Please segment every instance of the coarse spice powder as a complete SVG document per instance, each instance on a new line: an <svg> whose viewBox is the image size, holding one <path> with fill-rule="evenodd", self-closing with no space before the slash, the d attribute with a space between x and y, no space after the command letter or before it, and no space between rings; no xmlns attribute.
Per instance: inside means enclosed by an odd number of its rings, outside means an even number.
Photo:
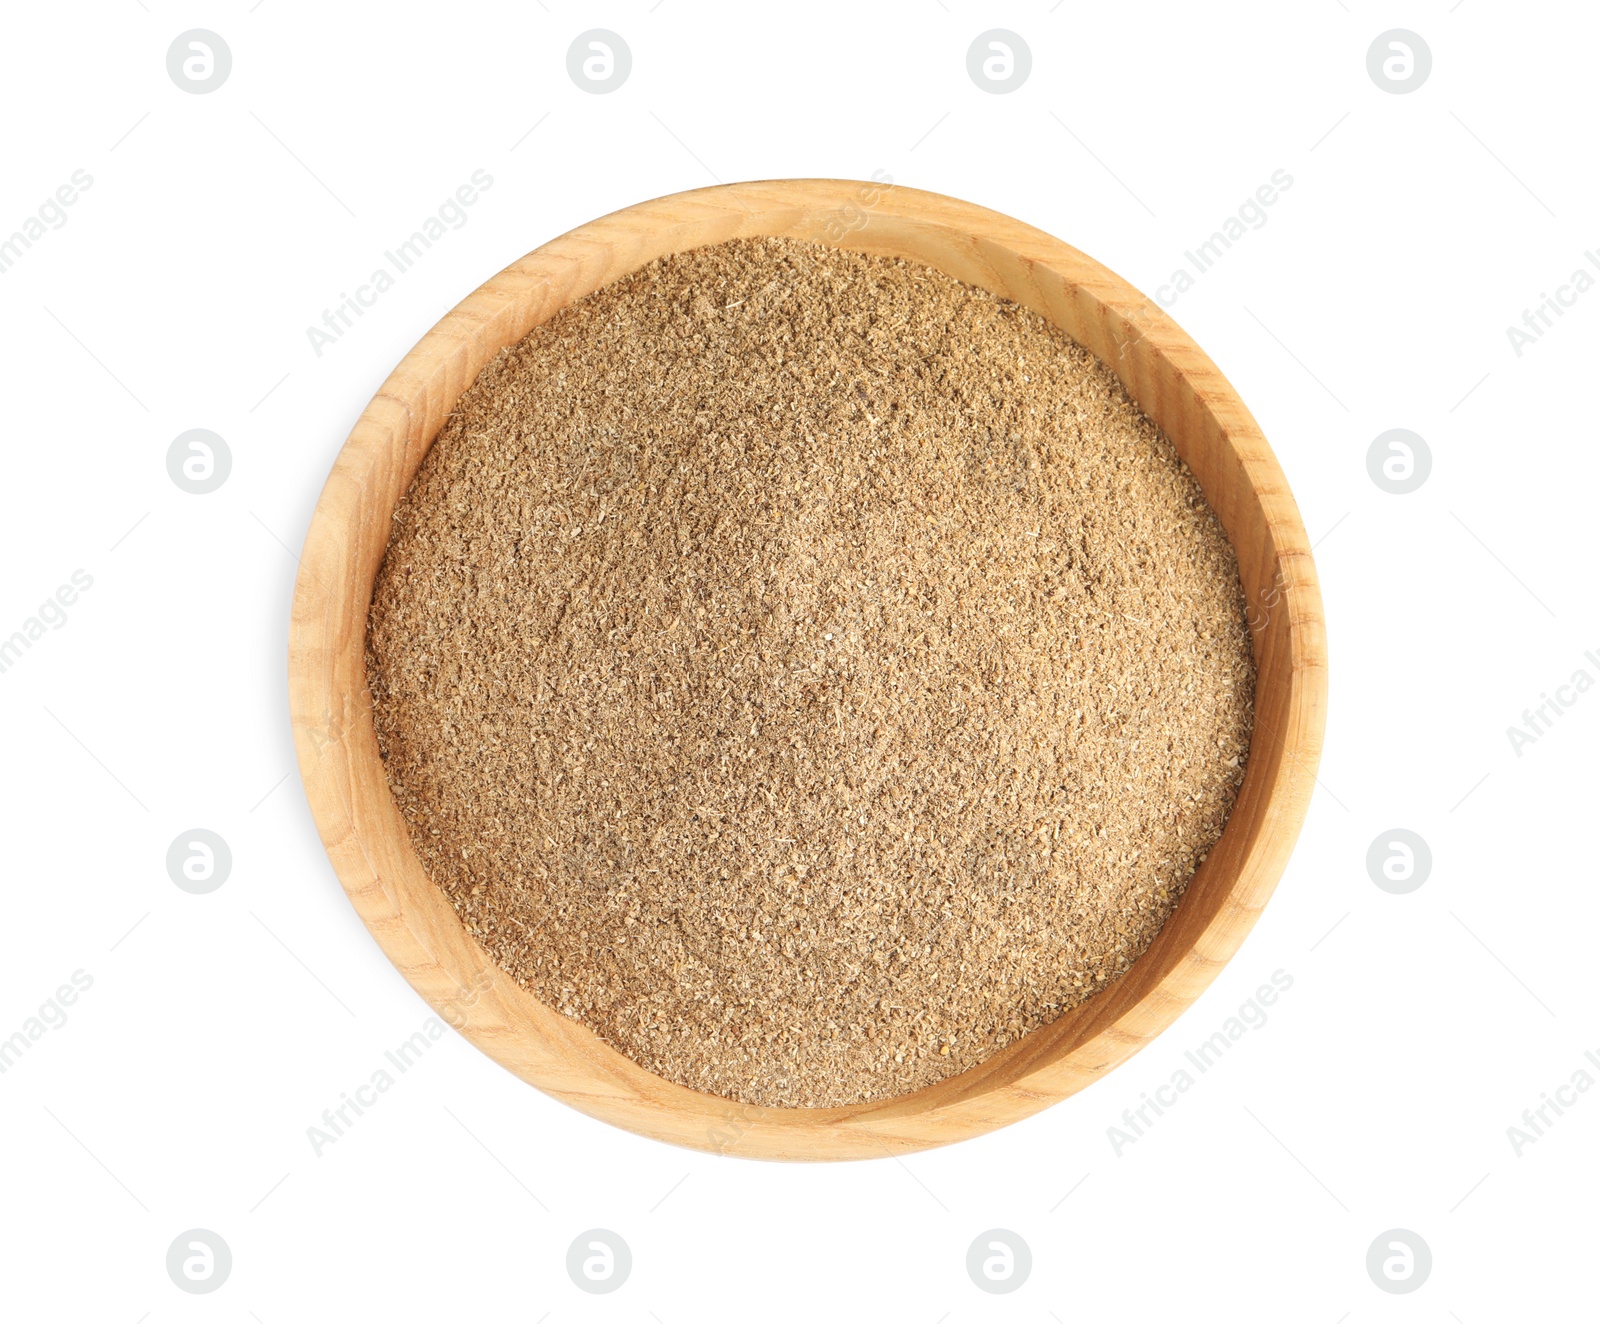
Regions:
<svg viewBox="0 0 1600 1324"><path fill-rule="evenodd" d="M966 1069L1114 982L1152 941L1223 828L1241 782L1251 733L1254 673L1236 558L1196 481L1105 365L1034 313L918 264L788 240L752 238L663 258L574 304L498 355L460 400L399 507L369 616L368 675L386 773L423 865L485 951L531 993L663 1078L752 1105L834 1106L894 1096Z"/></svg>

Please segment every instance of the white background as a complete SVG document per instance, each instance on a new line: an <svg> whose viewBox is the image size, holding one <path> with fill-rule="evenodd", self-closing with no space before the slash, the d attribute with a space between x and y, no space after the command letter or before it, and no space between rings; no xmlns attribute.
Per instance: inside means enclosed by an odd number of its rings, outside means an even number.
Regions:
<svg viewBox="0 0 1600 1324"><path fill-rule="evenodd" d="M0 280L0 348L7 419L0 637L81 568L94 585L0 680L8 850L0 944L0 1036L11 1034L80 968L94 984L1 1078L0 1315L21 1320L412 1320L993 1319L1460 1320L1591 1318L1600 1091L1586 1095L1518 1157L1506 1131L1597 1051L1593 691L1518 758L1505 730L1596 651L1593 374L1600 291L1518 358L1505 331L1600 246L1593 81L1600 22L1585 5L1307 0L1293 5L861 3L332 5L112 1L7 7L0 53L0 237L82 168L94 185ZM1241 952L1169 1033L1107 1079L1009 1131L903 1160L791 1167L711 1157L632 1137L550 1102L451 1034L320 1158L305 1132L429 1015L356 919L321 850L293 769L284 690L286 626L296 556L316 495L347 430L395 361L457 300L528 249L618 206L719 180L872 174L987 204L1066 238L1150 293L1277 168L1295 180L1275 208L1171 310L1236 385L1276 448L1316 546L1329 623L1332 699L1320 790L1279 892ZM480 167L493 188L350 332L318 358L305 331ZM1257 1028L1120 1157L1106 1132L1278 968L1294 985ZM579 1293L562 1267L568 1242L594 1225L617 1230L633 1247L633 1277L605 1298ZM980 1294L963 1268L974 1235L999 1225L1032 1245L1033 1277L1012 1296ZM165 1274L167 1245L193 1226L224 1236L235 1267L216 1295L185 1296ZM193 26L218 31L233 50L232 77L214 94L188 95L167 77L167 46ZM1363 1267L1373 1237L1397 1226L1426 1238L1435 1266L1414 1295L1380 1293ZM1366 447L1392 426L1426 437L1434 469L1420 492L1393 497L1367 478ZM968 43L997 25L1026 37L1034 70L1019 92L990 96L966 75ZM566 75L568 43L594 26L625 36L634 72L615 94L586 95ZM167 879L168 843L195 826L221 833L235 862L221 890L194 897ZM166 447L195 426L227 439L234 471L219 492L189 496L167 478ZM1367 46L1395 26L1423 34L1435 66L1419 92L1390 96L1367 77ZM1368 879L1367 846L1394 826L1422 833L1435 862L1421 890L1394 897Z"/></svg>

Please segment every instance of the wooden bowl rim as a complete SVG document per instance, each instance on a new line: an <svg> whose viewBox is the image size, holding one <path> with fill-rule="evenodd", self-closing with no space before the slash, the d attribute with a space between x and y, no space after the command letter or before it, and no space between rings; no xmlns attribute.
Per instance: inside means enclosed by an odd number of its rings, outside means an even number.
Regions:
<svg viewBox="0 0 1600 1324"><path fill-rule="evenodd" d="M342 886L378 944L420 995L477 1047L528 1082L586 1113L641 1134L703 1150L760 1158L839 1159L902 1153L968 1138L1020 1120L1074 1092L1122 1062L1176 1020L1235 953L1276 885L1307 811L1321 749L1326 698L1326 657L1321 598L1305 530L1278 463L1255 421L1216 366L1158 306L1096 261L1041 230L974 204L907 187L850 180L779 180L715 186L638 203L576 228L532 251L469 294L404 356L361 415L337 457L310 523L295 590L289 656L291 720L306 798ZM922 1090L869 1104L821 1109L755 1107L695 1091L657 1077L522 991L473 940L418 861L382 773L361 655L372 588L395 504L456 401L496 353L567 304L662 255L731 237L784 233L868 252L898 252L1036 307L1108 363L1151 417L1188 409L1209 437L1213 465L1244 475L1249 491L1206 492L1238 548L1240 527L1258 528L1264 560L1239 558L1246 587L1264 595L1271 568L1272 608L1257 639L1258 729L1235 813L1160 936L1117 984L972 1068ZM1269 668L1283 714L1263 746L1259 697ZM1199 929L1185 947L1172 937L1190 899L1204 894ZM1168 432L1186 458L1203 443Z"/></svg>

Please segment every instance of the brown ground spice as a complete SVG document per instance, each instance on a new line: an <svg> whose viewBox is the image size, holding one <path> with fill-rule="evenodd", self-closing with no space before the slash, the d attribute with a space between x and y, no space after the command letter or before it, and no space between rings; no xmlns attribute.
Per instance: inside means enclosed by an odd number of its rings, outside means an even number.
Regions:
<svg viewBox="0 0 1600 1324"><path fill-rule="evenodd" d="M1234 554L1195 480L1103 364L1034 314L922 266L791 241L749 239L664 259L580 302L499 355L461 399L402 504L371 607L368 673L388 777L424 865L483 947L528 990L662 1077L747 1103L820 1107L893 1096L965 1069L1107 986L1148 946L1224 825L1244 771L1255 678Z"/></svg>

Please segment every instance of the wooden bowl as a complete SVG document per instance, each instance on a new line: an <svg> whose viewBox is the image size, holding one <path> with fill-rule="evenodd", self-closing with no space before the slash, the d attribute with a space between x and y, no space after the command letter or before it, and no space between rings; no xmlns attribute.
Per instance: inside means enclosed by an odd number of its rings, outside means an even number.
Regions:
<svg viewBox="0 0 1600 1324"><path fill-rule="evenodd" d="M1152 1040L1190 1005L1242 943L1284 868L1310 800L1325 722L1326 658L1321 600L1305 531L1283 475L1257 424L1213 363L1159 308L1103 266L1037 229L975 205L902 187L820 179L717 186L641 203L585 225L531 252L468 296L408 353L364 411L338 456L310 523L294 598L289 657L290 702L299 763L310 806L339 879L380 946L418 992L480 1049L532 1085L590 1115L645 1135L704 1150L772 1159L841 1159L901 1153L964 1139L1021 1119L1079 1090ZM1223 523L1238 555L1258 670L1254 734L1244 782L1225 830L1156 940L1116 984L973 1068L916 1092L859 1106L808 1109L747 1106L686 1088L651 1074L521 989L475 942L416 857L381 764L365 677L364 638L373 584L389 539L392 513L458 398L495 354L574 301L664 255L745 236L786 236L915 260L1035 310L1111 366L1137 403L1171 437Z"/></svg>

